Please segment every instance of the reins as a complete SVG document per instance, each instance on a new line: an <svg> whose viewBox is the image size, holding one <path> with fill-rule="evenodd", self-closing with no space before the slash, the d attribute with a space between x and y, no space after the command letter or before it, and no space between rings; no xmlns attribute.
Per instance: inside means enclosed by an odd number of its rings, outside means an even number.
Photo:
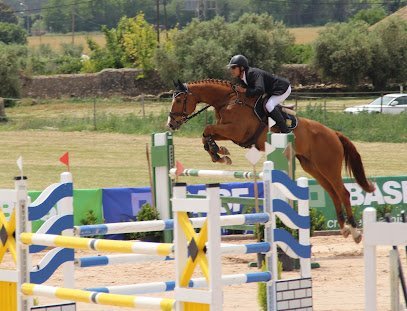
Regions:
<svg viewBox="0 0 407 311"><path fill-rule="evenodd" d="M185 118L185 122L184 123L188 122L191 119L200 114L204 111L208 109L208 108L212 106L208 105L206 106L205 107L190 115Z"/></svg>

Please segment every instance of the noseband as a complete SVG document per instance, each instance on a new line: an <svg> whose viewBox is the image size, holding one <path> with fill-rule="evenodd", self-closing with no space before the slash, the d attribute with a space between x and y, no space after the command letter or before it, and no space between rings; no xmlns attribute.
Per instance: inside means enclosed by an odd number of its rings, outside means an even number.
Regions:
<svg viewBox="0 0 407 311"><path fill-rule="evenodd" d="M178 126L179 125L180 125L187 121L188 116L187 111L187 101L189 92L187 88L186 91L175 91L173 95L173 99L177 98L179 95L183 94L187 95L184 98L182 105L183 105L182 112L170 112L169 115L172 121L176 122ZM175 117L181 116L181 119L177 121L175 118Z"/></svg>

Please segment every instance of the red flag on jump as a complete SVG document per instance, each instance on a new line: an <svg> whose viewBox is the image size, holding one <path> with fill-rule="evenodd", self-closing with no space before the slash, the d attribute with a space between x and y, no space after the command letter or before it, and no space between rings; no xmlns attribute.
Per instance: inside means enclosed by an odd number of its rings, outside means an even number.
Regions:
<svg viewBox="0 0 407 311"><path fill-rule="evenodd" d="M180 176L183 173L184 169L183 165L180 163L182 162L176 161L176 176Z"/></svg>
<svg viewBox="0 0 407 311"><path fill-rule="evenodd" d="M63 154L59 159L59 161L66 165L68 169L68 171L70 171L69 162L69 152L67 152Z"/></svg>

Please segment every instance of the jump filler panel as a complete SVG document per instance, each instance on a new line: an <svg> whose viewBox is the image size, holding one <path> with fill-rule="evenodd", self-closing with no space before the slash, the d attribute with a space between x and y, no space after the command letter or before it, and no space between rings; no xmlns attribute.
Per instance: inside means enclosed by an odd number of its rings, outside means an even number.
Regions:
<svg viewBox="0 0 407 311"><path fill-rule="evenodd" d="M277 282L277 310L299 310L312 311L312 278L299 278L301 279L282 280Z"/></svg>

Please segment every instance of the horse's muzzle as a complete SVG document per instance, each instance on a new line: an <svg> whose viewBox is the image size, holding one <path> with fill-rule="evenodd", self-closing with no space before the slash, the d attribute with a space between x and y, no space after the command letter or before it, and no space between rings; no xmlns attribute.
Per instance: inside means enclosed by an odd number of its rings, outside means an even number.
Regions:
<svg viewBox="0 0 407 311"><path fill-rule="evenodd" d="M168 117L167 123L167 127L169 130L174 131L178 129L179 129L179 128L181 124L181 123L170 117Z"/></svg>
<svg viewBox="0 0 407 311"><path fill-rule="evenodd" d="M173 117L169 116L167 122L167 128L173 131L175 131L179 129L184 122L183 119L179 120L178 120Z"/></svg>

